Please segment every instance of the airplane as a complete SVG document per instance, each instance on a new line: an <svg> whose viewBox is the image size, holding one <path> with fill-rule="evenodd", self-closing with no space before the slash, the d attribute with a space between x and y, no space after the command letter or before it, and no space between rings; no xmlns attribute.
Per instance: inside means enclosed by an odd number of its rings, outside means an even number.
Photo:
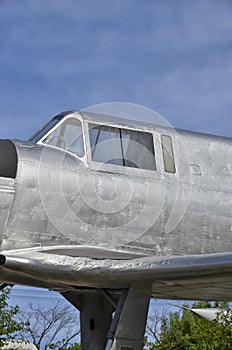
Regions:
<svg viewBox="0 0 232 350"><path fill-rule="evenodd" d="M10 140L0 140L0 208L1 212L0 227L0 280L3 289L6 285L20 285L45 288L59 292L80 311L81 337L82 350L142 350L149 303L151 298L175 300L231 300L232 274L232 139L228 138L181 130L83 111L68 111L55 116L28 141Z"/></svg>

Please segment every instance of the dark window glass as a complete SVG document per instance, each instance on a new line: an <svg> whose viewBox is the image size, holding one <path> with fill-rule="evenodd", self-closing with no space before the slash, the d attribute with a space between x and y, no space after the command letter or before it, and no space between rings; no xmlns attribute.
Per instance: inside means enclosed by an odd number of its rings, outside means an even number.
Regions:
<svg viewBox="0 0 232 350"><path fill-rule="evenodd" d="M129 167L133 167L143 169L156 170L156 165L154 149L153 138L152 134L134 130L130 130L108 126L90 124L89 134L90 136L90 141L92 160L99 162L115 164Z"/></svg>
<svg viewBox="0 0 232 350"><path fill-rule="evenodd" d="M123 165L122 154L121 142L120 135L120 130L117 128L105 126L95 126L90 128L90 140L92 159L94 161L115 164L119 165Z"/></svg>
<svg viewBox="0 0 232 350"><path fill-rule="evenodd" d="M122 134L123 154L125 162L125 166L136 167L141 169L156 170L156 163L154 151L153 136L152 134L145 132L138 131L132 130L122 129Z"/></svg>

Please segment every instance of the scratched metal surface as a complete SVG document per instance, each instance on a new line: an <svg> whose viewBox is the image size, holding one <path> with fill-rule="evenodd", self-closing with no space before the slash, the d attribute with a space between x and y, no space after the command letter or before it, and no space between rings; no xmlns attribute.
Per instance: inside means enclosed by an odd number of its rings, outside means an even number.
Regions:
<svg viewBox="0 0 232 350"><path fill-rule="evenodd" d="M150 289L153 297L166 299L213 300L231 300L231 287L232 257L231 253L227 253L187 256L183 257L158 257L154 258L148 257L129 260L97 259L78 257L72 257L61 255L43 253L29 250L21 252L17 251L9 253L2 268L1 277L6 283L18 282L21 284L45 287L61 291L77 291L83 288L105 288L113 290L128 288Z"/></svg>
<svg viewBox="0 0 232 350"><path fill-rule="evenodd" d="M149 257L151 264L155 262L157 257L188 256L232 252L232 186L231 182L232 154L232 139L175 130L149 125L113 119L107 122L126 127L133 127L154 133L157 165L157 171L153 173L130 168L116 171L98 171L87 155L82 161L61 150L28 142L15 141L19 160L16 180L0 178L1 210L0 230L1 252L11 257L11 250L20 249L30 262L36 252L44 252L38 260L38 267L33 263L33 268L38 274L41 270L41 258L46 263L46 259L53 257L54 266L59 270L65 267L66 259L74 259L80 263L80 257L92 258L94 260L82 260L93 269L95 261L97 277L98 273L97 264L94 259L110 270L114 268L116 261L125 261L121 268L123 272L128 263L133 265L136 272L135 258ZM164 274L164 284L155 281L158 276L153 272L156 294L160 297L186 297L185 289L189 292L193 300L194 292L190 293L188 285L194 290L187 277L180 283L165 284L166 272ZM177 173L170 174L164 172L160 139L161 134L172 135ZM17 283L23 283L22 271L18 274L14 271L8 272L7 268L2 267L0 279L4 281L15 279ZM36 281L36 277L29 275L24 277L27 284L44 286L49 283L50 274ZM87 121L106 122L104 117L83 114L85 129ZM221 279L217 277L218 284L210 294L229 296L228 287L223 293L220 288ZM150 279L149 262L144 273L145 279ZM75 274L74 282L82 286L87 282L78 280ZM117 198L117 210L110 210ZM197 281L195 276L195 283L200 291L201 280ZM117 285L109 283L108 287L117 288ZM63 282L53 280L54 286ZM228 278L229 273L224 276L228 284ZM72 283L71 279L62 284ZM118 289L123 285L118 281ZM188 268L183 264L184 272ZM111 266L108 261L113 258ZM76 271L80 273L75 262ZM191 265L191 260L186 260ZM159 263L156 268L160 269Z"/></svg>

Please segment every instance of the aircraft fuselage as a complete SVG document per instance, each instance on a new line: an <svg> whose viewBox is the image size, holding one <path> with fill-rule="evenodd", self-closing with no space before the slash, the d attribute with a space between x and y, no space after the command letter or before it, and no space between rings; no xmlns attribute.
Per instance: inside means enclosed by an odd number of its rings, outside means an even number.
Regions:
<svg viewBox="0 0 232 350"><path fill-rule="evenodd" d="M58 291L81 312L82 350L116 350L125 349L142 350L144 333L150 297L191 300L232 300L231 290L232 286L232 187L231 183L232 161L232 139L202 134L93 114L73 111L56 116L28 141L0 140L0 280L3 288L7 283L47 288Z"/></svg>
<svg viewBox="0 0 232 350"><path fill-rule="evenodd" d="M232 155L232 141L228 139L189 132L140 125L140 132L146 131L153 135L157 170L141 169L111 164L103 164L91 161L91 152L87 148L85 158L79 159L70 153L56 147L28 142L14 141L18 158L16 178L0 177L1 205L1 246L3 250L39 247L43 248L69 246L71 255L79 254L77 246L86 246L113 251L116 255L124 252L135 256L201 254L227 252L232 250L231 234L232 230L231 217L232 187L231 183ZM172 139L175 167L175 173L166 171L162 151L161 135L169 135ZM121 126L121 122L108 123L104 120L103 125ZM94 123L95 119L88 116L85 126L89 123ZM89 130L85 130L84 135L86 137Z"/></svg>

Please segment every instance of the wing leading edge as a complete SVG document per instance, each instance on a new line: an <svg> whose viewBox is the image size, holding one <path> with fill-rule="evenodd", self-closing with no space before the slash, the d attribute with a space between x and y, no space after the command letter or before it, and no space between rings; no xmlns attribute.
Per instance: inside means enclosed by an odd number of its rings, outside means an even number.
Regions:
<svg viewBox="0 0 232 350"><path fill-rule="evenodd" d="M0 279L2 283L28 284L31 279L33 285L54 289L85 288L95 288L118 289L133 287L144 288L148 286L152 286L152 293L153 297L168 299L211 300L232 300L232 253L224 253L203 255L185 256L147 257L136 258L127 260L100 259L84 257L76 257L54 254L32 250L13 251L8 255L0 254Z"/></svg>

